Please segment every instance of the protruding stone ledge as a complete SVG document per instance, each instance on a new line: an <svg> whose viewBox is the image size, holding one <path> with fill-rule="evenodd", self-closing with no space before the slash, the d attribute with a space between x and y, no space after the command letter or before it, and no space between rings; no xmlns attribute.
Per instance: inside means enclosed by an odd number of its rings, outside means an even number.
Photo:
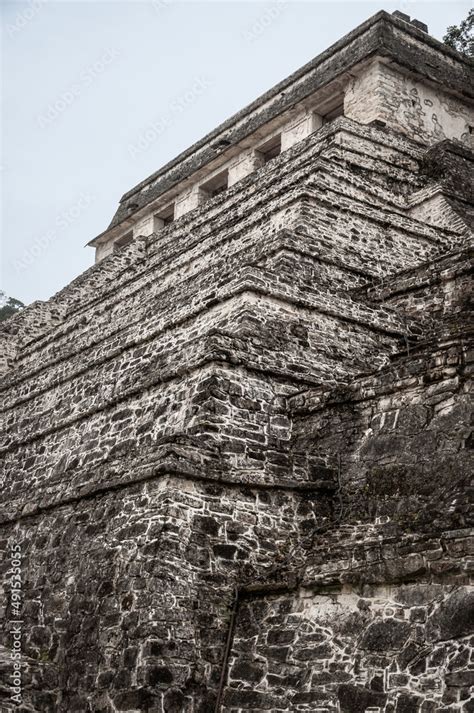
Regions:
<svg viewBox="0 0 474 713"><path fill-rule="evenodd" d="M77 484L60 483L55 486L46 485L43 492L37 488L35 501L23 505L13 502L0 508L0 527L16 522L21 519L36 517L44 512L120 490L140 487L149 481L162 480L163 488L173 489L173 480L208 484L225 488L274 491L289 491L298 494L320 494L322 498L332 498L337 486L334 471L326 467L319 467L317 472L326 477L314 477L306 479L278 478L271 477L263 471L257 474L249 474L236 468L229 469L218 454L212 454L201 448L171 441L154 447L147 453L142 452L139 461L134 461L133 473L124 466L123 459L119 458L102 466L101 474L91 473L85 468L82 476L78 473L74 474ZM91 476L88 482L83 482L87 475Z"/></svg>
<svg viewBox="0 0 474 713"><path fill-rule="evenodd" d="M309 96L320 91L328 92L332 84L332 94L342 94L354 67L362 64L377 54L417 74L417 78L437 87L442 86L449 93L469 99L474 97L468 59L431 37L422 29L382 10L334 45L223 124L189 149L124 195L108 231L130 219L136 211L165 193L185 177L189 176L215 161L222 162L226 153L235 152L235 148L254 132L273 122L299 104L307 103Z"/></svg>
<svg viewBox="0 0 474 713"><path fill-rule="evenodd" d="M289 414L294 415L306 415L333 406L366 401L388 394L399 392L415 387L421 388L432 374L432 381L443 376L458 382L457 377L463 370L465 365L474 357L465 343L462 335L446 343L433 342L423 343L418 350L413 349L409 354L403 353L396 356L394 361L376 372L369 374L362 374L348 383L332 387L325 386L300 393L287 399Z"/></svg>

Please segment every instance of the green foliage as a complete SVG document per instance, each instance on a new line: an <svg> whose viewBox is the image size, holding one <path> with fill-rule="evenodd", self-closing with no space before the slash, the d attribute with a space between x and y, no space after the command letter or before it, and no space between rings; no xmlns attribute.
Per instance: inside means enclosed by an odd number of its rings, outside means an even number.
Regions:
<svg viewBox="0 0 474 713"><path fill-rule="evenodd" d="M474 9L471 9L468 14L465 20L462 21L458 27L454 25L447 28L447 32L443 39L443 42L458 51L465 54L470 57L474 57L474 39L473 35L474 17Z"/></svg>
<svg viewBox="0 0 474 713"><path fill-rule="evenodd" d="M0 290L0 322L5 320L19 311L24 308L25 305L20 301L12 297L8 297Z"/></svg>

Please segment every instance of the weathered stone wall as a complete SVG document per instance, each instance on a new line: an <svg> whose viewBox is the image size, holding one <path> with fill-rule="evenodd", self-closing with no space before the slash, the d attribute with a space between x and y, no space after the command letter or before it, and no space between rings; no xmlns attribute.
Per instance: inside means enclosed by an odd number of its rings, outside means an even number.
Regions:
<svg viewBox="0 0 474 713"><path fill-rule="evenodd" d="M20 542L23 552L23 613L24 711L53 713L180 712L299 710L364 710L367 706L385 711L461 710L465 700L464 625L449 629L452 609L467 585L465 546L469 514L465 496L468 463L467 396L469 365L467 310L469 257L463 211L456 211L440 225L412 216L410 198L435 180L427 169L424 147L408 138L341 118L311 135L201 207L145 240L138 240L93 267L47 303L30 306L3 327L9 350L2 390L5 425L0 520L5 613L0 670L8 676L11 603L8 575L10 544ZM457 155L450 190L453 194L467 156ZM8 681L1 681L0 700L8 702ZM386 631L391 656L377 643Z"/></svg>
<svg viewBox="0 0 474 713"><path fill-rule="evenodd" d="M474 123L474 111L461 100L403 74L396 65L391 66L377 58L351 82L344 96L344 112L346 116L362 123L381 122L396 131L401 131L413 138L430 144L447 139L455 139L469 146L473 145L470 130Z"/></svg>
<svg viewBox="0 0 474 713"><path fill-rule="evenodd" d="M395 139L388 133L362 127L344 119L339 119L284 153L258 171L258 182L251 176L190 215L185 216L148 241L138 240L86 272L46 304L34 303L4 328L5 338L17 344L17 361L11 364L19 369L26 367L29 361L45 366L43 348L56 355L61 342L68 342L68 349L77 344L81 351L104 335L118 332L124 322L130 327L143 321L143 312L156 308L173 311L178 294L166 290L181 290L177 307L186 315L188 298L207 304L200 291L193 291L189 281L197 272L203 273L204 282L210 283L208 266L224 278L234 267L229 261L235 255L234 265L241 267L254 263L262 252L272 250L272 241L279 230L308 225L315 235L301 238L313 254L322 252L348 267L358 268L364 275L379 275L409 267L455 245L459 240L458 232L433 228L407 216L405 195L422 186L425 180L416 174L423 152L417 145L401 138ZM87 341L76 341L81 332L86 335ZM387 202L395 210L387 211Z"/></svg>
<svg viewBox="0 0 474 713"><path fill-rule="evenodd" d="M469 419L470 406L468 383L473 357L452 332L450 345L437 350L431 345L399 358L375 376L360 378L344 389L310 392L289 398L296 450L303 447L322 457L338 472L339 489L333 523L317 534L303 568L296 572L291 562L283 563L269 579L241 589L223 703L224 711L406 711L471 710L472 648L474 588L470 587L473 546L470 505L466 498L472 465ZM464 287L461 273L455 291L460 301ZM420 309L426 310L429 299L425 298ZM438 272L444 276L443 263Z"/></svg>
<svg viewBox="0 0 474 713"><path fill-rule="evenodd" d="M261 166L261 161L248 160L248 148L257 149L260 143L280 133L283 150L319 127L322 121L332 119L341 113L345 91L351 96L353 77L362 73L369 60L378 57L391 64L392 71L400 75L395 83L385 85L384 106L393 110L399 103L397 96L407 76L414 80L421 92L429 91L429 100L438 110L436 117L446 123L446 136L451 136L452 124L456 125L459 111L463 117L473 106L474 94L470 59L431 37L424 24L398 12L391 14L380 11L307 64L225 122L185 152L130 190L123 196L109 228L91 242L100 254L105 255L116 239L120 240L132 232L136 236L146 220L150 224L175 201L182 206L182 198L191 191L195 202L185 200L186 209L195 208L204 196L206 181L220 171L229 169L229 185L233 185L238 177ZM368 113L359 112L355 118L363 123L368 122ZM370 107L370 97L365 95L359 99ZM402 114L397 110L397 119L405 126ZM453 138L459 138L458 126L454 126ZM438 133L433 137L430 126L429 141L438 139ZM438 95L446 98L439 107Z"/></svg>
<svg viewBox="0 0 474 713"><path fill-rule="evenodd" d="M160 710L165 691L165 711L212 710L225 643L227 609L233 583L243 576L254 577L291 548L294 542L305 543L311 530L329 516L329 502L316 491L300 492L291 488L257 488L207 483L191 472L187 477L157 476L147 482L113 490L26 517L12 525L11 538L22 545L26 630L22 648L30 667L25 693L35 711L97 711ZM8 553L8 530L3 545Z"/></svg>
<svg viewBox="0 0 474 713"><path fill-rule="evenodd" d="M229 684L224 697L223 711L340 711L344 713L387 711L410 713L418 711L459 710L458 704L468 705L473 674L469 670L472 607L474 603L474 593L461 585L444 586L439 583L424 583L377 585L375 584L334 586L312 590L303 588L289 594L244 599L239 609L233 654L229 670ZM463 556L460 549L453 557Z"/></svg>

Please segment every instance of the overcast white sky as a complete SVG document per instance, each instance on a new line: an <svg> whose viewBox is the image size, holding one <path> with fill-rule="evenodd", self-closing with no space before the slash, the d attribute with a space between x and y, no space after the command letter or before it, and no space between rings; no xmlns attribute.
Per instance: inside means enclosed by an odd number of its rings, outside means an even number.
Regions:
<svg viewBox="0 0 474 713"><path fill-rule="evenodd" d="M441 39L448 25L459 23L466 15L471 3L452 0L416 2L300 1L295 0L187 2L178 0L102 1L37 0L2 3L2 184L2 271L0 288L26 303L51 296L93 263L93 250L83 246L108 226L122 194L216 126L380 9L400 10L427 23L431 34Z"/></svg>

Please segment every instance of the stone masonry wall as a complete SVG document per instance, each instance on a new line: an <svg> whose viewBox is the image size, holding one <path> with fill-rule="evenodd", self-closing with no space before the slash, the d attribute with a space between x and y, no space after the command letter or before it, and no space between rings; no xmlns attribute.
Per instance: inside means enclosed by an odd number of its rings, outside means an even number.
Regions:
<svg viewBox="0 0 474 713"><path fill-rule="evenodd" d="M269 579L241 588L223 699L223 711L331 711L364 712L471 711L474 665L472 649L474 589L470 585L473 547L471 509L467 498L472 464L469 418L469 380L473 356L452 332L449 345L437 350L431 345L417 348L412 355L400 356L376 376L361 378L345 389L312 392L290 398L296 449L306 447L337 469L340 488L334 522L317 534L308 557L299 570L284 562ZM464 287L461 276L455 290L460 300Z"/></svg>
<svg viewBox="0 0 474 713"><path fill-rule="evenodd" d="M419 711L458 710L458 701L465 705L469 702L473 670L468 670L472 627L469 623L474 593L461 585L448 587L438 583L422 583L413 584L366 585L321 588L313 590L304 588L290 594L244 600L239 611L234 649L229 671L229 685L225 693L223 711L338 711L352 713L359 711L394 711L408 713Z"/></svg>
<svg viewBox="0 0 474 713"><path fill-rule="evenodd" d="M397 131L401 131L418 140L429 143L433 143L447 139L455 139L471 147L472 137L470 131L474 121L474 112L462 101L401 73L396 66L391 67L379 59L369 65L351 84L344 97L345 116L364 123L379 121Z"/></svg>
<svg viewBox="0 0 474 713"><path fill-rule="evenodd" d="M410 214L410 197L434 181L425 168L426 147L394 132L341 118L300 142L226 191L145 240L136 241L96 265L45 304L35 304L4 325L2 336L9 346L2 389L5 434L1 441L3 498L0 513L4 614L0 652L0 701L8 704L12 594L8 576L12 544L22 550L24 713L194 713L260 711L467 711L466 616L457 619L468 598L467 527L468 426L468 239L463 217L430 224Z"/></svg>

